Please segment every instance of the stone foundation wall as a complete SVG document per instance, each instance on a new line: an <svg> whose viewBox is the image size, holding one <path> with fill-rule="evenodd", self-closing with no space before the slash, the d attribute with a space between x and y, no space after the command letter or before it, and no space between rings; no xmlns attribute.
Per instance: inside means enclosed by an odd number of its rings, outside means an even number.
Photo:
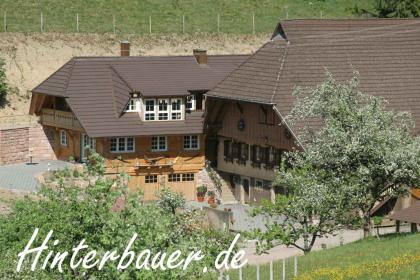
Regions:
<svg viewBox="0 0 420 280"><path fill-rule="evenodd" d="M0 131L0 165L1 165L25 162L29 162L31 155L34 162L41 160L55 159L54 152L43 128L40 124L36 124L25 127L2 129Z"/></svg>

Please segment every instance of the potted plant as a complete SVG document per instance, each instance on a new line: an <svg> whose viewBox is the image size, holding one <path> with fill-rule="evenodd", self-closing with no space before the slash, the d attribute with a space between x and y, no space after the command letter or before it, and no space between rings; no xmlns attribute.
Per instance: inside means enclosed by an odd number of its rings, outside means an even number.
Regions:
<svg viewBox="0 0 420 280"><path fill-rule="evenodd" d="M197 201L199 202L203 202L205 197L205 195L207 191L207 187L204 185L200 185L202 186L197 187Z"/></svg>
<svg viewBox="0 0 420 280"><path fill-rule="evenodd" d="M210 205L215 204L215 192L213 191L208 191L207 196L208 194L208 202Z"/></svg>

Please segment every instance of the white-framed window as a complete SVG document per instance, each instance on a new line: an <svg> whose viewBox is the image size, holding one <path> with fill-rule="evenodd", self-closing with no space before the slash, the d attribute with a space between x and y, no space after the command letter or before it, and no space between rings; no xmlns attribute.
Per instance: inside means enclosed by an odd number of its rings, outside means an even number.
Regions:
<svg viewBox="0 0 420 280"><path fill-rule="evenodd" d="M87 134L83 134L83 142L84 148L88 148L93 151L97 150L96 149L96 139L94 138L90 138Z"/></svg>
<svg viewBox="0 0 420 280"><path fill-rule="evenodd" d="M68 143L67 134L66 130L60 130L60 144L63 146L68 146Z"/></svg>
<svg viewBox="0 0 420 280"><path fill-rule="evenodd" d="M165 136L152 136L151 143L151 150L154 151L167 151L167 137Z"/></svg>
<svg viewBox="0 0 420 280"><path fill-rule="evenodd" d="M185 173L183 174L182 175L182 181L194 181L194 173Z"/></svg>
<svg viewBox="0 0 420 280"><path fill-rule="evenodd" d="M135 142L134 137L113 137L115 138L111 138L110 151L110 152L115 153L119 153L134 152L135 150Z"/></svg>
<svg viewBox="0 0 420 280"><path fill-rule="evenodd" d="M145 178L145 183L149 184L150 183L157 183L157 175L146 175Z"/></svg>
<svg viewBox="0 0 420 280"><path fill-rule="evenodd" d="M125 108L125 112L140 112L141 106L140 99L138 98L131 98L127 104Z"/></svg>
<svg viewBox="0 0 420 280"><path fill-rule="evenodd" d="M152 121L156 120L156 109L155 107L156 103L155 99L147 99L146 98L145 103L144 107L145 107L144 113L145 111L144 119L147 121Z"/></svg>
<svg viewBox="0 0 420 280"><path fill-rule="evenodd" d="M183 146L184 150L197 150L200 148L199 137L198 135L185 135L184 137Z"/></svg>
<svg viewBox="0 0 420 280"><path fill-rule="evenodd" d="M180 98L172 98L171 101L171 120L181 120L182 118L182 99Z"/></svg>
<svg viewBox="0 0 420 280"><path fill-rule="evenodd" d="M263 180L256 179L255 182L255 184L257 188L261 188L261 190L264 186Z"/></svg>
<svg viewBox="0 0 420 280"><path fill-rule="evenodd" d="M188 98L187 96L186 109L189 110L195 110L196 108L196 96L192 94Z"/></svg>
<svg viewBox="0 0 420 280"><path fill-rule="evenodd" d="M182 120L184 115L183 111L184 107L183 98L164 98L160 99L144 99L144 121L157 121L178 120Z"/></svg>
<svg viewBox="0 0 420 280"><path fill-rule="evenodd" d="M181 180L181 174L177 173L171 173L173 174L169 174L168 177L168 182L180 182Z"/></svg>
<svg viewBox="0 0 420 280"><path fill-rule="evenodd" d="M169 118L169 99L158 99L158 120L168 120Z"/></svg>

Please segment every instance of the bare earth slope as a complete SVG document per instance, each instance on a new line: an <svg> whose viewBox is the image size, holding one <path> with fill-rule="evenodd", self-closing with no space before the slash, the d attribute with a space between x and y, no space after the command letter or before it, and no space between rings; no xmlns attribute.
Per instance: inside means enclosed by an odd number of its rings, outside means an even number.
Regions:
<svg viewBox="0 0 420 280"><path fill-rule="evenodd" d="M0 110L0 116L26 114L29 108L30 90L45 79L73 56L114 56L119 55L119 42L122 38L114 35L82 34L35 33L31 34L15 33L0 33L0 56L6 60L6 72L9 83L12 87L17 87L19 93L12 93L9 98L10 104L4 108ZM269 34L245 35L231 35L198 34L200 35L138 36L127 36L132 45L131 55L191 55L194 48L202 48L207 49L209 54L248 54L255 51L269 39Z"/></svg>

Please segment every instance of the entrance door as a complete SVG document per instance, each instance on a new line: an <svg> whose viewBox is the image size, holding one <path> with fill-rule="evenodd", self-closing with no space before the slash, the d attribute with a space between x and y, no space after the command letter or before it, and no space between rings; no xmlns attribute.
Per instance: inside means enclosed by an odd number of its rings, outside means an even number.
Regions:
<svg viewBox="0 0 420 280"><path fill-rule="evenodd" d="M80 155L80 161L82 162L86 162L89 151L95 151L96 147L96 139L92 138L91 138L87 135L83 133L81 135L81 139L80 144L81 142Z"/></svg>
<svg viewBox="0 0 420 280"><path fill-rule="evenodd" d="M242 180L243 198L243 203L245 204L249 204L250 200L250 182L248 178L243 178Z"/></svg>
<svg viewBox="0 0 420 280"><path fill-rule="evenodd" d="M213 168L217 168L218 147L218 141L217 136L209 136L206 140L206 145L205 154L206 158L210 163Z"/></svg>

